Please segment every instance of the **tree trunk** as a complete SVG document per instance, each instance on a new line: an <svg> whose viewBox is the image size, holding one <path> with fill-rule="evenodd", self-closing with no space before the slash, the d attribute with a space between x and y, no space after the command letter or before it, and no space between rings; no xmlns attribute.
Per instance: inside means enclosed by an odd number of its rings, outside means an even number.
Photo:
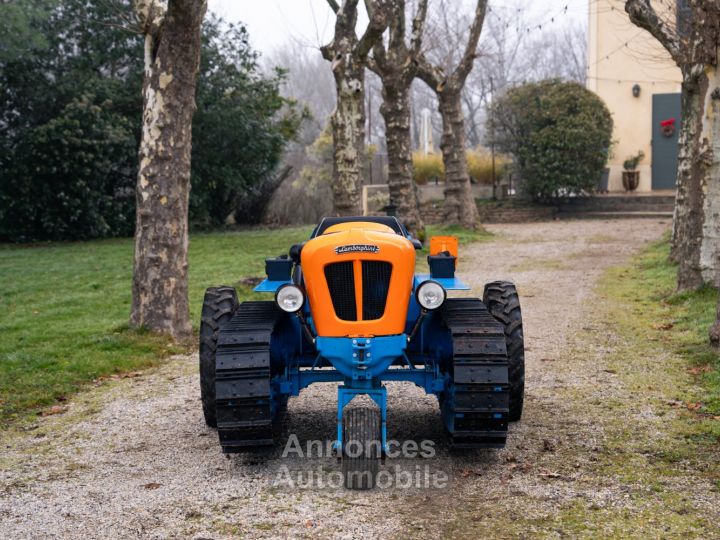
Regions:
<svg viewBox="0 0 720 540"><path fill-rule="evenodd" d="M720 348L720 296L718 299L716 314L716 319L714 323L711 327L709 331L709 339L712 346L716 348Z"/></svg>
<svg viewBox="0 0 720 540"><path fill-rule="evenodd" d="M402 81L395 85L391 81L383 79L383 101L380 110L385 122L388 159L388 184L390 195L390 201L396 208L396 215L413 235L420 238L424 237L424 226L419 209L419 202L413 179L411 134L410 123L409 85Z"/></svg>
<svg viewBox="0 0 720 540"><path fill-rule="evenodd" d="M326 0L336 16L334 37L331 43L322 47L321 52L324 58L330 62L336 85L337 104L331 118L333 130L334 157L333 170L333 200L335 214L343 216L361 214L359 188L361 183L365 145L364 72L368 55L375 43L380 40L388 24L388 18L392 3L383 1L369 0L364 1L369 18L368 26L359 40L356 31L358 0L343 0L340 4L335 0Z"/></svg>
<svg viewBox="0 0 720 540"><path fill-rule="evenodd" d="M705 75L708 80L707 88L704 94L705 105L703 110L707 111L703 118L703 128L701 154L705 168L705 192L703 210L704 221L702 231L702 241L700 249L700 269L704 283L720 287L720 135L720 73L715 66L705 66Z"/></svg>
<svg viewBox="0 0 720 540"><path fill-rule="evenodd" d="M703 197L702 184L703 174L698 157L699 140L701 135L704 100L702 99L703 85L706 91L707 83L689 74L689 69L684 71L684 81L682 87L682 108L683 114L681 132L679 138L678 178L672 237L671 257L679 262L678 281L678 290L698 288L702 283L699 262L699 251L701 240L703 216Z"/></svg>
<svg viewBox="0 0 720 540"><path fill-rule="evenodd" d="M677 193L672 238L671 257L679 263L678 278L678 290L694 290L706 283L717 284L718 259L720 252L720 150L717 94L713 97L713 91L720 83L716 70L709 66L692 65L683 68L682 106L683 114L680 142Z"/></svg>
<svg viewBox="0 0 720 540"><path fill-rule="evenodd" d="M191 126L195 105L195 87L200 58L200 28L207 4L202 1L176 2L171 2L159 31L155 34L145 34L145 74L143 88L144 101L142 138L139 153L140 163L136 195L137 205L131 324L170 335L177 340L191 335L188 300L188 200L190 184Z"/></svg>
<svg viewBox="0 0 720 540"><path fill-rule="evenodd" d="M442 117L443 129L440 145L442 151L445 170L445 183L444 222L448 224L459 224L466 228L471 229L476 227L478 212L471 188L465 152L465 134L460 91L455 92L445 88L444 92L438 92L439 108Z"/></svg>
<svg viewBox="0 0 720 540"><path fill-rule="evenodd" d="M720 286L720 146L720 75L717 69L705 68L710 82L709 86L711 90L707 92L707 96L705 101L708 112L706 121L711 124L709 128L710 144L709 152L712 157L712 162L709 166L709 176L707 192L705 199L704 214L707 218L703 228L703 242L701 246L700 261L704 279L717 287ZM716 348L720 348L720 296L717 304L716 319L709 332L710 344ZM707 271L708 266L711 270Z"/></svg>
<svg viewBox="0 0 720 540"><path fill-rule="evenodd" d="M364 66L345 65L340 69L334 70L336 84L337 100L336 107L331 118L333 133L334 156L333 165L333 202L335 213L341 216L361 215L359 188L361 184L361 173L365 147L364 74Z"/></svg>

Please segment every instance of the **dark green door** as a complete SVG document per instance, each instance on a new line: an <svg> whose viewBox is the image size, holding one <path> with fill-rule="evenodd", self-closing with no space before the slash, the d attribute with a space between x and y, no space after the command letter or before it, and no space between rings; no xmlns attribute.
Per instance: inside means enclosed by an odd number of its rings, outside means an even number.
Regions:
<svg viewBox="0 0 720 540"><path fill-rule="evenodd" d="M653 95L652 124L652 189L675 189L678 164L678 138L680 129L681 101L679 93Z"/></svg>

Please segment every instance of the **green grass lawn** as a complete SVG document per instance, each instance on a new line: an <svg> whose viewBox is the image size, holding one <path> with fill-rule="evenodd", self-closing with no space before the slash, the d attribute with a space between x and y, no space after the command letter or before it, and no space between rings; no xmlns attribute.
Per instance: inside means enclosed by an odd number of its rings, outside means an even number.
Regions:
<svg viewBox="0 0 720 540"><path fill-rule="evenodd" d="M63 243L44 246L0 246L0 419L5 422L28 411L32 412L78 390L81 385L100 376L146 367L181 349L150 333L128 330L127 321L130 307L133 246L131 238L77 243ZM308 237L310 227L277 230L261 230L193 235L190 244L190 295L192 320L196 325L205 287L220 284L237 285L240 278L264 275L264 258L286 252L290 245ZM247 296L250 290L247 286L239 286L240 295Z"/></svg>
<svg viewBox="0 0 720 540"><path fill-rule="evenodd" d="M154 365L169 354L185 350L151 333L128 330L127 321L130 308L133 244L131 238L87 242L26 246L0 245L0 424L33 413L79 390L82 385L101 376L130 371ZM312 227L300 227L274 230L261 229L236 232L193 234L190 245L190 296L192 321L197 326L203 293L208 286L224 284L237 286L242 300L249 297L251 288L238 282L245 277L264 277L264 258L285 253L292 244L306 240ZM429 227L429 234L458 234L463 243L489 238L484 231L470 233L447 227Z"/></svg>
<svg viewBox="0 0 720 540"><path fill-rule="evenodd" d="M665 239L650 246L628 266L611 270L604 280L603 288L619 307L612 313L617 326L639 343L641 349L645 343L650 348L658 343L685 359L687 371L697 384L691 392L680 397L691 406L700 421L700 430L720 441L720 422L712 418L720 415L720 355L709 345L708 330L714 320L718 291L709 286L690 293L676 293L677 266L668 260L669 241Z"/></svg>

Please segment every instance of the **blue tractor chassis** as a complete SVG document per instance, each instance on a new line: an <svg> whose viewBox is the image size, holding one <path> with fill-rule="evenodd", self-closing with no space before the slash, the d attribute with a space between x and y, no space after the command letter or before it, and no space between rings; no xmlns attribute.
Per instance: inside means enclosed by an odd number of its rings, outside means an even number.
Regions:
<svg viewBox="0 0 720 540"><path fill-rule="evenodd" d="M300 319L293 319L292 331L286 331L273 344L274 356L283 358L284 373L271 379L271 394L273 403L282 403L287 396L298 396L300 391L314 383L327 382L342 382L338 387L337 434L334 446L339 454L342 450L343 430L343 409L357 395L366 395L376 403L381 413L382 445L383 454L387 453L387 393L383 381L406 381L424 389L427 394L444 395L452 402L452 381L440 371L440 358L453 356L452 341L448 333L440 331L434 313L426 314L410 343L408 337L421 313L413 294L409 306L406 333L397 335L373 337L317 337L311 351L304 341ZM468 286L457 278L435 279L447 290L469 290ZM255 292L274 292L287 282L264 280L255 288ZM305 306L304 317L314 334L311 312ZM430 276L415 275L413 289ZM452 431L454 419L443 415L447 428ZM425 343L433 343L433 351L426 350Z"/></svg>

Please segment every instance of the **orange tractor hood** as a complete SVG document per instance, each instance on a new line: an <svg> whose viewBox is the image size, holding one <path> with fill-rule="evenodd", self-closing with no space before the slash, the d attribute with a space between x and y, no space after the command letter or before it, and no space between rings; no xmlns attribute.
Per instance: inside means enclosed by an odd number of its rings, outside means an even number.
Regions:
<svg viewBox="0 0 720 540"><path fill-rule="evenodd" d="M328 337L393 335L404 333L415 267L415 250L411 242L385 225L365 222L348 222L329 227L323 234L307 242L301 251L301 261L304 283L317 335ZM340 302L354 304L354 315L348 316L348 309L341 309ZM374 310L364 309L363 302L373 302Z"/></svg>

